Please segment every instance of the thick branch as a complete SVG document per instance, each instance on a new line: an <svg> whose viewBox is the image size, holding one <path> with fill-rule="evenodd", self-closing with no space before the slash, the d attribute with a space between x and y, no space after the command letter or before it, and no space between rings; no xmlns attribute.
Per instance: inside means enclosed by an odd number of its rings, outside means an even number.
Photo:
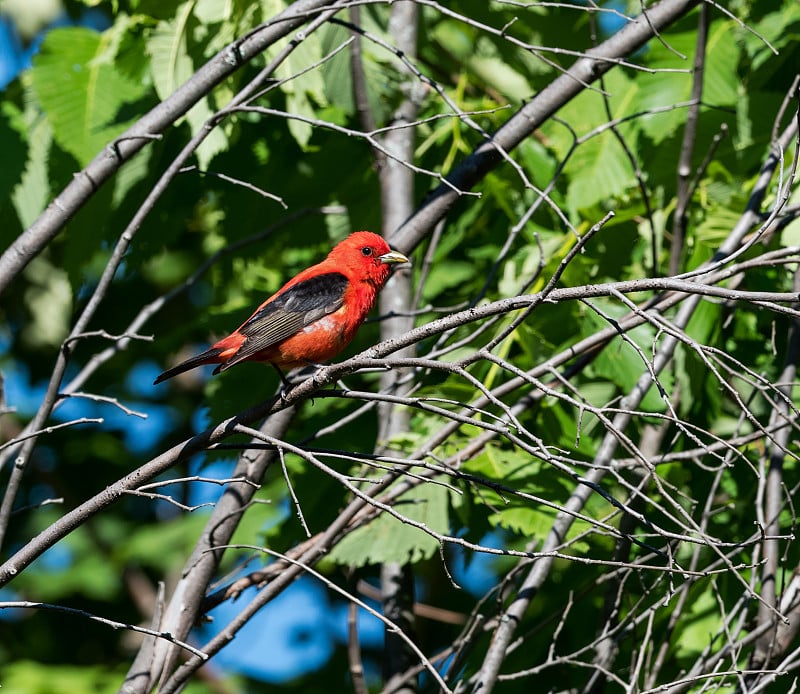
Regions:
<svg viewBox="0 0 800 694"><path fill-rule="evenodd" d="M232 478L245 478L242 482L227 485L182 571L180 579L165 610L160 626L161 630L185 638L199 619L208 586L214 577L227 545L254 495L267 468L275 458L276 451L260 451L254 455L246 452L240 457ZM129 671L121 691L128 694L149 692L162 676L173 668L179 653L169 642L150 639L143 643ZM275 438L283 436L295 412L294 408L289 408L269 418L263 428Z"/></svg>
<svg viewBox="0 0 800 694"><path fill-rule="evenodd" d="M376 154L379 170L381 194L382 228L384 236L390 236L414 210L414 172L404 163L413 163L416 132L416 127L409 127L416 119L418 111L417 96L420 85L408 70L403 87L405 96L393 115L391 126L383 138L383 145L390 155L386 158ZM401 631L386 629L383 668L385 686L403 694L416 693L418 684L415 679L406 679L405 673L415 665L416 656L409 643L414 637L415 628L413 610L415 600L414 570L411 564L393 562L382 565L380 576L384 613ZM412 300L411 272L407 269L394 276L379 299L381 314L394 316L381 324L381 338L386 339L402 336L414 327L414 317L408 313ZM419 6L414 2L398 2L392 5L389 28L397 49L410 61L416 57ZM385 450L390 439L410 429L410 410L386 402L379 405L379 438L377 451ZM411 369L389 370L381 376L381 390L403 396L411 389ZM408 345L399 356L414 357L415 345Z"/></svg>

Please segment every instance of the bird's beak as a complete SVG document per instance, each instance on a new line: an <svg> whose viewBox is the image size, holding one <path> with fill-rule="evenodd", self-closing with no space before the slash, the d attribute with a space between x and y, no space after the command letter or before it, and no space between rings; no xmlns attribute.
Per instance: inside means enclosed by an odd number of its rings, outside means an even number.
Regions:
<svg viewBox="0 0 800 694"><path fill-rule="evenodd" d="M391 251L378 257L380 261L385 264L393 264L410 263L409 259L406 256L399 252L392 249Z"/></svg>

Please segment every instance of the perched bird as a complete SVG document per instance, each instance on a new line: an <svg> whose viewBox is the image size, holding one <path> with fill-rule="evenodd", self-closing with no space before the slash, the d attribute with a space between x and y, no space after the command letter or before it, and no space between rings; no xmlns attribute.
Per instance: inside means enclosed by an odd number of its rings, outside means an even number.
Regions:
<svg viewBox="0 0 800 694"><path fill-rule="evenodd" d="M391 249L381 236L367 231L359 231L352 234L333 248L325 260L299 273L259 306L241 326L205 351L165 371L155 379L154 385L200 365L217 364L214 375L244 361L270 362L284 378L282 371L330 360L347 346L373 306L378 292L387 281L393 264L410 262L404 255Z"/></svg>

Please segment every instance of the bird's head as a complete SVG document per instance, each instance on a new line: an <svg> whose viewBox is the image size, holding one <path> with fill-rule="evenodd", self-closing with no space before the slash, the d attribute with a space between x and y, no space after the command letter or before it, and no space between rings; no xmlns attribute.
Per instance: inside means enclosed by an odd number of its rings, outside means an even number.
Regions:
<svg viewBox="0 0 800 694"><path fill-rule="evenodd" d="M336 263L337 267L349 270L351 275L373 283L378 287L382 286L389 277L392 265L410 262L406 256L390 248L384 239L377 234L366 231L359 231L353 233L333 248L329 255L328 259Z"/></svg>

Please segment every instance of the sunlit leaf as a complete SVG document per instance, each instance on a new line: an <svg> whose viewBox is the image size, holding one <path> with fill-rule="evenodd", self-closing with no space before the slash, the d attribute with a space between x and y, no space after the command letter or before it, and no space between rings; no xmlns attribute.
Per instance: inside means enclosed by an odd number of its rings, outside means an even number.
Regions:
<svg viewBox="0 0 800 694"><path fill-rule="evenodd" d="M354 567L387 562L414 563L431 556L440 548L437 540L419 529L383 512L379 517L349 535L337 544L330 556L334 561ZM394 507L398 513L438 533L448 533L448 491L444 487L430 483L418 487L402 495Z"/></svg>
<svg viewBox="0 0 800 694"><path fill-rule="evenodd" d="M103 59L107 46L103 36L92 30L78 27L52 30L44 40L40 52L35 58L31 73L33 88L53 128L54 135L60 146L74 156L84 165L128 126L130 119L120 120L121 106L136 100L143 95L145 88L116 70L114 66Z"/></svg>
<svg viewBox="0 0 800 694"><path fill-rule="evenodd" d="M147 42L147 50L151 57L153 79L159 97L163 100L167 98L189 79L198 66L189 51L189 41L195 26L196 20L192 14L195 4L195 0L189 0L180 5L174 18L168 21L159 22ZM221 127L213 127L195 152L202 168L206 168L211 159L226 148L227 139ZM206 96L197 102L185 115L194 135L201 130L213 113Z"/></svg>

